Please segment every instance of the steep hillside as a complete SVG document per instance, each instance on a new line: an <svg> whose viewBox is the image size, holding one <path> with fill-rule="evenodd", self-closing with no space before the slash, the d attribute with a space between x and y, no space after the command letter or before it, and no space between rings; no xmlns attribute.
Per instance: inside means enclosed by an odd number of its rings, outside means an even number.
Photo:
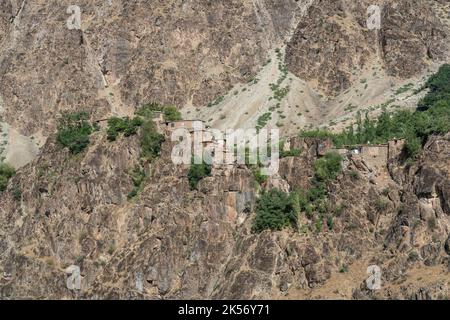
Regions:
<svg viewBox="0 0 450 320"><path fill-rule="evenodd" d="M1 239L0 264L3 277L0 283L1 298L265 298L359 298L376 296L386 298L442 297L447 295L449 257L448 244L450 178L450 137L431 137L415 165L405 165L399 154L391 153L389 168L385 158L379 167L355 154L346 156L342 173L327 186L329 200L325 214L301 215L298 230L252 233L256 200L260 188L248 168L214 169L212 176L202 180L195 192L188 187L187 168L172 165L170 159L171 143L164 143L162 156L157 162L143 166L147 176L143 189L135 199L129 200L127 196L133 188L130 172L139 162L139 144L136 136L108 142L103 131L94 134L91 147L83 155L71 156L50 139L39 157L12 179L7 191L0 199ZM300 156L282 159L280 174L263 185L267 188L277 183L292 191L299 187L307 188L314 171L319 141L312 139L295 139L290 144L303 150ZM366 268L374 263L383 269L383 290L374 292L365 290ZM66 268L74 264L82 269L82 289L77 293L66 288Z"/></svg>
<svg viewBox="0 0 450 320"><path fill-rule="evenodd" d="M81 30L68 28L71 1L4 0L0 4L0 299L378 299L448 299L450 292L450 46L450 2L443 0L387 0L380 2L381 26L373 31L367 28L367 9L373 1L273 0L231 0L77 1L81 11ZM189 127L189 119L200 119L210 128L280 128L282 139L279 172L270 177L262 176L260 166L231 163L226 166L174 165L171 131L174 126ZM369 266L380 271L381 286L374 289L367 283ZM73 291L66 283L79 267L82 287Z"/></svg>

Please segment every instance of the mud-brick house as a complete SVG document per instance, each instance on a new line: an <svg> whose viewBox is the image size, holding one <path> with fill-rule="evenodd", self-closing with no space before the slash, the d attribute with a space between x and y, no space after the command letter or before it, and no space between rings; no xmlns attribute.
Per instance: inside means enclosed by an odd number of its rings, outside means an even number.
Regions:
<svg viewBox="0 0 450 320"><path fill-rule="evenodd" d="M165 128L170 131L172 131L178 129L186 129L190 132L193 133L191 132L203 131L205 127L203 121L201 120L181 120L177 121L165 122Z"/></svg>
<svg viewBox="0 0 450 320"><path fill-rule="evenodd" d="M380 144L378 145L362 145L352 149L351 154L355 155L359 155L366 163L370 167L380 169L385 169L387 165L389 152L389 144Z"/></svg>

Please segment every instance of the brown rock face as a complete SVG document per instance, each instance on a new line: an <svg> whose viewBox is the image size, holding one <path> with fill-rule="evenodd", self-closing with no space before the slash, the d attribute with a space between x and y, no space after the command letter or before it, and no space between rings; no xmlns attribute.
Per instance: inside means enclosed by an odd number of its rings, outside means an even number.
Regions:
<svg viewBox="0 0 450 320"><path fill-rule="evenodd" d="M300 214L297 226L279 231L251 232L260 192L276 186L286 191L310 188L316 160L332 149L331 140L292 138L289 145L302 153L298 156L281 158L278 176L259 186L251 170L244 165L212 170L212 175L201 180L196 191L190 188L187 167L174 165L171 160L172 142L163 143L161 157L150 163L140 158L139 134L109 142L104 127L93 133L88 149L74 157L55 142L55 119L62 110L87 110L95 120L113 114L128 115L141 103L156 101L169 104L201 106L227 91L232 85L253 76L266 61L267 50L282 46L282 41L294 31L288 45L286 59L290 71L333 94L349 87L372 63L379 63L391 76L406 77L417 75L431 62L438 61L448 45L448 29L436 17L435 4L449 1L385 1L382 11L382 28L378 31L365 30L366 10L372 1L226 0L80 1L82 30L67 29L69 1L0 1L0 118L26 135L49 136L35 160L19 170L0 195L0 298L95 299L261 299L276 298L299 299L322 298L366 299L377 298L434 299L449 297L450 243L450 135L430 137L415 163L404 163L402 142L391 144L395 150L369 161L362 155L346 155L342 160L343 169L338 178L326 185L329 198ZM378 265L382 272L383 288L375 292L366 288L367 266ZM76 291L67 287L69 266L81 268L81 289ZM137 166L145 178L135 198L131 192L136 187L131 175ZM299 11L311 2L306 18L298 20ZM274 66L284 72L283 62ZM298 200L307 193L299 191Z"/></svg>
<svg viewBox="0 0 450 320"><path fill-rule="evenodd" d="M182 106L189 104L197 106L205 105L227 90L235 82L244 81L254 74L266 59L266 52L287 34L298 6L297 1L242 1L234 0L225 2L200 0L186 2L174 1L77 1L81 11L81 30L69 30L66 23L70 16L66 11L71 1L48 1L39 5L29 1L17 1L7 0L0 3L0 100L5 110L4 119L11 125L28 135L41 131L46 135L54 129L54 119L61 110L88 109L96 118L111 113L129 113L137 106L150 101L155 101Z"/></svg>
<svg viewBox="0 0 450 320"><path fill-rule="evenodd" d="M405 168L393 161L389 168L404 176L397 182L389 179L382 184L373 184L373 177L381 174L380 169L358 167L353 157L344 160L344 171L328 188L330 202L324 215L300 215L299 229L253 234L251 230L258 190L250 170L237 167L227 170L214 170L212 176L201 180L197 192L189 189L186 168L173 165L169 159L173 144L166 142L160 159L143 167L148 176L143 191L132 202L126 199L133 186L129 171L139 163L138 137L121 138L115 142L108 142L104 132L96 132L88 151L76 157L70 156L50 139L40 157L18 174L0 198L0 271L3 275L0 284L0 298L112 298L127 299L220 298L239 299L283 298L410 298L418 295L424 298L434 298L447 292L438 286L448 278L440 270L448 264L448 230L450 222L446 209L449 178L448 155L438 151L449 148L449 137L432 137L414 168ZM305 172L311 172L321 141L308 139L291 142L294 146L304 145L301 156L282 159L283 165L280 175L292 190L298 187L308 188L309 177ZM389 289L375 293L360 285L367 278L366 267L378 264L383 272L383 281L389 284ZM81 268L82 286L80 291L71 291L66 286L66 267L75 265ZM407 285L398 285L408 272L424 272L422 281L412 279ZM436 268L434 279L427 277L428 268ZM428 170L436 173L425 180L422 174ZM306 167L298 172L295 167Z"/></svg>
<svg viewBox="0 0 450 320"><path fill-rule="evenodd" d="M381 7L381 30L368 30L367 25L367 8L375 3L371 1L316 1L309 9L307 17L300 22L292 39L288 44L286 60L289 70L300 77L317 83L321 88L330 93L335 93L348 89L354 80L358 78L365 69L379 62L389 75L407 78L420 74L430 61L441 59L446 47L445 43L449 33L448 28L443 25L437 17L437 12L433 10L434 1L424 0L413 2L405 0L397 1L386 1Z"/></svg>

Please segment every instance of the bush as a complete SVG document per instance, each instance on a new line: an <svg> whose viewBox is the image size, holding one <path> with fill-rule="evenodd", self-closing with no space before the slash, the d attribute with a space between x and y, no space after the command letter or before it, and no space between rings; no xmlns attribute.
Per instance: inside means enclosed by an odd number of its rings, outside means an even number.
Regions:
<svg viewBox="0 0 450 320"><path fill-rule="evenodd" d="M22 191L19 185L15 185L14 187L13 185L12 193L13 199L16 201L20 201L22 198Z"/></svg>
<svg viewBox="0 0 450 320"><path fill-rule="evenodd" d="M182 118L181 114L175 106L164 106L157 103L151 103L143 106L136 112L136 114L143 117L147 119L152 119L156 111L157 112L162 112L166 121L174 121L181 120Z"/></svg>
<svg viewBox="0 0 450 320"><path fill-rule="evenodd" d="M2 192L6 190L9 181L15 174L15 169L9 165L5 163L0 163L0 192Z"/></svg>
<svg viewBox="0 0 450 320"><path fill-rule="evenodd" d="M279 154L280 158L291 157L296 157L300 156L302 150L294 148L287 151L284 151L285 141L281 141L279 145Z"/></svg>
<svg viewBox="0 0 450 320"><path fill-rule="evenodd" d="M175 106L166 106L163 111L165 120L168 121L175 121L182 120L182 118L181 114Z"/></svg>
<svg viewBox="0 0 450 320"><path fill-rule="evenodd" d="M339 154L335 153L328 153L323 157L316 161L314 166L315 168L315 176L318 181L328 182L328 181L336 179L342 169L342 158Z"/></svg>
<svg viewBox="0 0 450 320"><path fill-rule="evenodd" d="M383 212L387 210L389 203L387 199L383 197L379 197L381 198L378 198L375 204L375 207L378 212Z"/></svg>
<svg viewBox="0 0 450 320"><path fill-rule="evenodd" d="M295 210L295 205L292 196L277 189L273 189L268 192L264 192L258 200L256 210L256 216L252 228L252 232L259 233L265 230L279 231L288 226L296 227L297 225L298 217Z"/></svg>
<svg viewBox="0 0 450 320"><path fill-rule="evenodd" d="M162 143L165 141L164 136L158 132L157 128L154 122L150 120L148 120L143 123L141 130L140 137L141 154L141 158L148 159L146 160L152 161L160 155Z"/></svg>
<svg viewBox="0 0 450 320"><path fill-rule="evenodd" d="M133 198L139 194L139 193L143 188L143 183L146 177L145 171L143 170L138 166L132 170L127 173L131 176L133 182L134 188L128 195L129 200Z"/></svg>
<svg viewBox="0 0 450 320"><path fill-rule="evenodd" d="M192 161L188 174L189 183L191 190L193 190L197 188L199 181L206 177L211 175L211 166L203 162L200 164L196 164L194 163L194 159L193 157Z"/></svg>
<svg viewBox="0 0 450 320"><path fill-rule="evenodd" d="M255 181L260 185L261 185L267 182L268 178L268 176L262 174L260 168L256 168L252 170Z"/></svg>
<svg viewBox="0 0 450 320"><path fill-rule="evenodd" d="M125 136L128 137L137 133L138 128L143 124L143 120L138 117L132 119L128 118L120 118L114 117L109 119L108 120L107 137L109 141L115 141L120 133L124 133Z"/></svg>
<svg viewBox="0 0 450 320"><path fill-rule="evenodd" d="M57 138L57 142L63 146L69 149L72 154L77 154L82 152L88 145L90 141L89 139L93 129L91 125L88 121L88 114L85 112L77 112L73 113L64 113L59 120Z"/></svg>

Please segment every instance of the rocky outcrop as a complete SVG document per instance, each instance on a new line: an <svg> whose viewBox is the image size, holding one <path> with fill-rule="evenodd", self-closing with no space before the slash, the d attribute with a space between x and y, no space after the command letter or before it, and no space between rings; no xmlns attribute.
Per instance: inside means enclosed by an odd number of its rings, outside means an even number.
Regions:
<svg viewBox="0 0 450 320"><path fill-rule="evenodd" d="M404 78L408 78L419 75L430 62L442 59L446 47L445 43L449 33L448 26L443 25L438 17L438 13L434 8L434 1L424 0L413 2L405 0L399 1L385 1L381 8L381 29L370 30L367 25L368 9L374 1L340 1L317 1L311 6L305 19L301 20L287 48L286 60L289 70L301 78L309 80L323 89L328 93L337 93L348 89L354 81L359 80L366 70L375 66L380 63L388 75Z"/></svg>

